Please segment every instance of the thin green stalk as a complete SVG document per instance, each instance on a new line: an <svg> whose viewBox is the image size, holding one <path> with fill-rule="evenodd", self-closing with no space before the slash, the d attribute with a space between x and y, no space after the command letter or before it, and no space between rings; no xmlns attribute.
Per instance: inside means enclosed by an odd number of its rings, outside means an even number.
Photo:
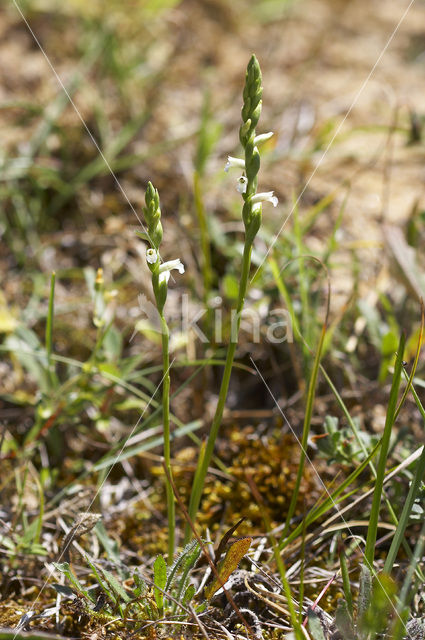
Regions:
<svg viewBox="0 0 425 640"><path fill-rule="evenodd" d="M202 260L201 266L203 279L203 296L207 311L207 330L209 335L212 327L214 310L208 305L213 279L213 273L212 268L210 243L204 204L202 199L201 178L198 171L194 171L193 178L194 199L195 209L197 214L200 233Z"/></svg>
<svg viewBox="0 0 425 640"><path fill-rule="evenodd" d="M303 255L303 246L301 232L299 222L299 216L298 207L294 205L294 216L293 214L295 240L299 258L298 262L299 266L299 288L301 304L301 310L302 326L305 327L306 341L303 341L302 347L304 358L304 370L308 365L309 354L310 356L308 345L312 344L311 315L309 300L310 296L309 287L309 279L306 270Z"/></svg>
<svg viewBox="0 0 425 640"><path fill-rule="evenodd" d="M379 442L370 454L339 486L320 503L311 510L305 517L305 526L303 521L283 540L279 540L279 547L281 551L302 534L303 526L307 527L328 511L332 507L334 507L343 501L348 499L352 494L357 492L357 488L352 489L346 495L340 496L346 488L351 486L364 470L372 459L376 454L382 442ZM328 525L327 521L324 525Z"/></svg>
<svg viewBox="0 0 425 640"><path fill-rule="evenodd" d="M294 629L296 640L303 640L304 636L301 628L302 610L302 599L303 582L301 574L300 581L299 619L297 616L295 609L292 591L287 577L285 564L279 549L278 543L274 535L267 506L265 505L254 479L248 474L246 474L246 479L256 502L260 509L266 531L272 546L273 554L279 573L285 595L287 600L291 623Z"/></svg>
<svg viewBox="0 0 425 640"><path fill-rule="evenodd" d="M317 379L324 339L326 334L326 324L323 326L313 365L308 391L301 443L301 456L299 461L295 486L291 499L286 518L285 524L279 544L281 545L287 535L293 515L294 515L300 489L304 468L308 438L310 430Z"/></svg>
<svg viewBox="0 0 425 640"><path fill-rule="evenodd" d="M46 325L45 339L47 360L48 376L52 387L54 387L56 382L54 369L52 364L53 342L53 331L54 309L55 274L55 272L52 272L51 277L48 310Z"/></svg>
<svg viewBox="0 0 425 640"><path fill-rule="evenodd" d="M393 377L384 430L381 442L381 448L373 497L365 551L365 558L368 568L372 571L373 565L379 515L387 459L391 433L392 428L397 407L398 392L400 384L403 365L403 355L405 343L405 337L402 333L399 344Z"/></svg>
<svg viewBox="0 0 425 640"><path fill-rule="evenodd" d="M34 536L32 543L39 544L41 536L45 505L44 492L40 477L35 473L35 479L39 495L39 512L37 518L37 527Z"/></svg>
<svg viewBox="0 0 425 640"><path fill-rule="evenodd" d="M162 343L163 365L162 399L163 415L163 420L164 462L171 477L172 476L171 463L170 432L170 378L169 371L170 367L169 356L169 331L167 323L163 314L160 314L161 321ZM175 546L175 509L174 494L170 483L166 482L167 509L168 521L168 563L172 565Z"/></svg>
<svg viewBox="0 0 425 640"><path fill-rule="evenodd" d="M405 531L408 524L414 502L419 492L425 472L425 446L417 463L414 478L412 482L405 502L403 508L397 528L387 555L383 571L386 573L390 574L400 546L404 540Z"/></svg>
<svg viewBox="0 0 425 640"><path fill-rule="evenodd" d="M304 578L306 561L305 563L306 529L306 520L304 517L303 524L302 537L301 541L300 558L299 588L299 622L301 626L303 619L303 610L304 596L305 582ZM276 545L277 550L278 552L278 545ZM281 557L280 552L279 555Z"/></svg>
<svg viewBox="0 0 425 640"><path fill-rule="evenodd" d="M359 431L348 410L344 402L323 366L320 365L321 372L325 378L346 418L358 445L362 451L365 457L367 457L368 453L363 441L362 440ZM393 524L397 527L399 526L399 521L391 503L385 492L384 493L384 500ZM411 557L411 551L407 541L403 538L402 543L403 547L408 557ZM378 476L374 465L371 459L369 464L374 480ZM395 414L395 419L407 394L403 393L403 397L399 404Z"/></svg>
<svg viewBox="0 0 425 640"><path fill-rule="evenodd" d="M406 632L406 628L405 624L409 615L409 605L417 589L412 589L413 580L413 576L420 561L423 556L423 551L425 547L425 521L421 528L421 529L415 548L413 556L408 568L402 588L400 593L399 602L397 606L397 615L392 636L393 640L400 640L405 637Z"/></svg>
<svg viewBox="0 0 425 640"><path fill-rule="evenodd" d="M245 242L242 270L235 320L236 325L231 327L231 341L228 348L224 371L219 393L218 403L209 434L204 455L199 460L198 466L195 477L196 481L192 490L188 512L191 519L194 522L196 518L208 468L213 454L214 448L223 414L227 396L240 327L241 319L241 314L244 304L248 283L251 260L252 243ZM191 534L191 530L188 524L186 524L184 544L188 544Z"/></svg>

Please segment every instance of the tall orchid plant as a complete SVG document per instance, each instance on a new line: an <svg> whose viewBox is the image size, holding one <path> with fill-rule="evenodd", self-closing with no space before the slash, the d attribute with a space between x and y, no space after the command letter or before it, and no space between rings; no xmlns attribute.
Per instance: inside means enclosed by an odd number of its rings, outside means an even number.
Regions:
<svg viewBox="0 0 425 640"><path fill-rule="evenodd" d="M243 92L242 123L239 132L239 139L244 151L244 158L228 157L225 172L234 166L243 172L237 181L237 189L243 199L242 216L245 228L245 238L238 300L236 310L236 325L233 329L230 343L228 347L226 361L216 409L204 453L199 458L192 489L189 507L189 517L195 521L201 498L208 468L212 457L222 418L227 396L233 363L237 345L242 312L246 295L250 270L253 243L261 225L262 215L262 203L269 202L276 207L278 202L273 192L257 193L258 177L260 166L260 158L259 145L271 137L272 133L257 135L256 128L261 114L262 102L261 70L256 56L252 55L247 68L245 84ZM185 537L186 543L191 535L190 528L186 527Z"/></svg>

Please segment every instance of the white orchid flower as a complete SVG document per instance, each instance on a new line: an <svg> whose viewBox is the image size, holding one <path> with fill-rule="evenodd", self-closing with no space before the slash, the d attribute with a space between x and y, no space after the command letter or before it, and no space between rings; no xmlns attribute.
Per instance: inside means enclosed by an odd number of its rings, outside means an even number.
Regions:
<svg viewBox="0 0 425 640"><path fill-rule="evenodd" d="M277 206L278 202L278 198L275 196L273 191L269 191L271 192L267 192L259 193L253 196L251 201L253 205L261 204L263 202L269 202L275 207Z"/></svg>
<svg viewBox="0 0 425 640"><path fill-rule="evenodd" d="M232 168L236 167L241 169L245 169L245 163L244 159L232 157L233 156L228 156L227 161L227 162L224 169L227 173L231 167Z"/></svg>
<svg viewBox="0 0 425 640"><path fill-rule="evenodd" d="M168 283L170 276L170 271L174 269L178 270L181 275L185 272L185 268L183 264L178 258L174 260L168 261L160 265L159 270L159 283L165 282Z"/></svg>
<svg viewBox="0 0 425 640"><path fill-rule="evenodd" d="M146 252L146 259L149 264L154 264L157 262L158 258L158 254L156 250L152 248L148 248Z"/></svg>
<svg viewBox="0 0 425 640"><path fill-rule="evenodd" d="M239 193L242 194L246 193L248 181L247 177L242 175L238 179L236 188Z"/></svg>

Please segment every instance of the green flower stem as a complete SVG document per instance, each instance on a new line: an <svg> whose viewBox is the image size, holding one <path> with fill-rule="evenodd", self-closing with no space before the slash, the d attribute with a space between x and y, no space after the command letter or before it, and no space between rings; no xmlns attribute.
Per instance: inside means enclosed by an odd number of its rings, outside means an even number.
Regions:
<svg viewBox="0 0 425 640"><path fill-rule="evenodd" d="M169 401L170 395L170 378L169 371L170 367L169 356L169 329L164 314L160 313L162 340L163 368L162 401L163 417L164 464L172 478L171 459L170 436L170 405ZM172 565L175 546L175 506L173 490L171 485L167 480L166 487L168 526L168 563Z"/></svg>
<svg viewBox="0 0 425 640"><path fill-rule="evenodd" d="M244 160L228 158L228 166L242 166L245 174L239 178L239 191L243 198L242 216L245 228L245 236L241 277L235 319L232 316L231 336L216 410L209 434L204 455L199 457L190 499L188 511L191 523L195 521L199 506L209 465L212 457L225 406L238 339L242 312L245 300L251 263L252 246L257 233L261 225L262 211L262 202L269 201L276 207L277 198L273 197L273 192L257 194L257 175L260 168L260 155L257 145L258 140L255 129L261 113L262 101L261 70L255 55L252 55L247 67L244 90L243 91L242 124L239 131L239 138L244 151ZM189 541L191 534L191 528L187 525L185 531L185 544ZM271 134L265 134L261 137L269 138Z"/></svg>
<svg viewBox="0 0 425 640"><path fill-rule="evenodd" d="M188 512L191 520L195 521L201 498L207 472L213 453L216 440L221 423L228 392L234 358L236 350L241 320L241 313L244 305L248 283L251 261L252 243L246 239L244 249L242 271L236 313L236 326L231 328L232 338L228 348L225 366L218 399L216 410L208 438L205 453L200 461L201 465L197 473L197 481L192 490ZM190 525L186 524L184 544L189 542L191 535Z"/></svg>
<svg viewBox="0 0 425 640"><path fill-rule="evenodd" d="M209 339L211 338L214 316L214 310L209 306L209 302L213 281L213 276L211 252L209 235L205 208L202 196L201 176L195 169L193 177L194 203L199 225L202 260L201 265L203 280L203 293L204 303L207 311L206 316L206 329Z"/></svg>

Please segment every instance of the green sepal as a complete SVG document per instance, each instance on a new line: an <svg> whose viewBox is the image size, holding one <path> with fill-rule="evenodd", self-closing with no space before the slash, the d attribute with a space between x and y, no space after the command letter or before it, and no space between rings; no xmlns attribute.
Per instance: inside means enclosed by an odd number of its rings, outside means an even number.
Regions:
<svg viewBox="0 0 425 640"><path fill-rule="evenodd" d="M240 126L239 135L240 140L241 144L245 147L246 144L249 139L251 131L251 120L249 119Z"/></svg>
<svg viewBox="0 0 425 640"><path fill-rule="evenodd" d="M260 66L256 57L253 53L247 66L246 83L247 91L254 90L258 91L258 89L261 85L262 78Z"/></svg>
<svg viewBox="0 0 425 640"><path fill-rule="evenodd" d="M155 249L159 250L158 249L162 241L163 235L163 230L162 225L160 221L158 221L155 228L151 233L150 236Z"/></svg>
<svg viewBox="0 0 425 640"><path fill-rule="evenodd" d="M251 147L252 143L253 135L246 147L247 152L246 157L246 174L249 182L254 181L259 171L260 167L260 155L257 147Z"/></svg>
<svg viewBox="0 0 425 640"><path fill-rule="evenodd" d="M243 206L242 213L243 221L246 229L248 227L251 219L252 208L251 199L249 196L245 201L245 202Z"/></svg>
<svg viewBox="0 0 425 640"><path fill-rule="evenodd" d="M251 111L251 98L247 97L242 108L241 113L243 121L245 122L249 119Z"/></svg>
<svg viewBox="0 0 425 640"><path fill-rule="evenodd" d="M163 232L162 225L160 220L161 216L159 194L150 181L148 183L145 194L145 198L146 206L143 211L148 227L148 237L151 244L156 249L158 249L163 237Z"/></svg>
<svg viewBox="0 0 425 640"><path fill-rule="evenodd" d="M261 114L262 106L262 100L260 99L258 103L255 107L251 112L250 117L251 117L252 125L254 128L256 126L259 120Z"/></svg>
<svg viewBox="0 0 425 640"><path fill-rule="evenodd" d="M252 212L250 221L246 227L246 242L252 244L258 232L261 225L262 217L262 213L261 206L257 207Z"/></svg>
<svg viewBox="0 0 425 640"><path fill-rule="evenodd" d="M167 284L165 280L157 283L156 286L154 284L154 292L156 300L157 307L160 314L162 314L165 304L167 296L168 289Z"/></svg>

